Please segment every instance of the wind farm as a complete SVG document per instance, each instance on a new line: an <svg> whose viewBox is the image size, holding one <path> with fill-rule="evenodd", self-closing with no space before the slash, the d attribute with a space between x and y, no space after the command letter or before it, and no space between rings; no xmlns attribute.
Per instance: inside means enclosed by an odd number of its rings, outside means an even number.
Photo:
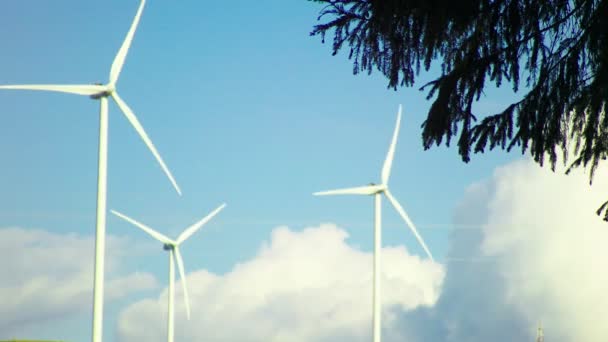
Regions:
<svg viewBox="0 0 608 342"><path fill-rule="evenodd" d="M171 342L175 341L318 342L419 342L606 341L608 335L597 319L608 315L605 268L607 229L593 210L605 200L608 184L601 162L590 187L587 172L567 171L558 152L555 171L548 161L540 168L531 156L502 151L496 121L510 126L505 108L514 108L513 140L526 117L520 98L530 89L485 88L469 106L448 93L452 61L441 56L461 41L438 40L427 71L423 62L419 76L399 47L429 38L397 13L386 21L365 11L390 12L411 2L273 0L241 3L143 0L109 0L105 2L10 0L2 4L0 71L0 245L6 257L0 259L0 341ZM345 31L328 29L323 39L318 28L347 13L357 13ZM377 54L370 54L378 37L367 30L398 31ZM389 63L404 67L392 76L409 80L387 90ZM541 126L542 118L529 114L550 141L561 126ZM488 136L486 151L457 137L463 135L473 140ZM481 37L510 31L505 25L495 31L483 29ZM463 67L476 55L462 49ZM439 15L424 23L441 26L445 18ZM465 163L460 152L470 148L470 160ZM444 111L460 104L466 111ZM461 77L453 90L464 88ZM441 126L451 131L441 136Z"/></svg>

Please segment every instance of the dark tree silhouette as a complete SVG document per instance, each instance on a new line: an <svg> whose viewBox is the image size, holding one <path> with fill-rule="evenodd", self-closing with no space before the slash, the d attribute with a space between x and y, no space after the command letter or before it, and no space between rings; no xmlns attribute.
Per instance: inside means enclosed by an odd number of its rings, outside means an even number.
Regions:
<svg viewBox="0 0 608 342"><path fill-rule="evenodd" d="M376 69L388 77L388 87L396 90L398 86L412 86L422 67L427 71L434 60L441 61L441 76L419 88L428 90L427 99L434 99L422 128L422 139L425 150L444 142L448 147L452 138L458 136L458 151L464 162L469 162L471 154L499 147L508 151L516 147L529 154L541 165L548 159L553 170L560 152L566 164L569 145L573 148L574 157L567 169L566 173L579 166L590 167L589 180L592 181L598 162L608 157L608 117L605 113L608 96L608 0L319 0L310 0L325 4L317 20L327 20L314 28L310 35L321 35L324 43L327 33L333 33L333 55L345 46L350 49L348 57L354 61L354 73ZM520 101L510 104L499 113L481 113L479 122L472 111L472 104L477 101L488 83L500 86L503 81L508 82L516 92L523 83L527 88ZM598 209L598 216L608 205L608 201ZM608 209L603 218L608 221Z"/></svg>

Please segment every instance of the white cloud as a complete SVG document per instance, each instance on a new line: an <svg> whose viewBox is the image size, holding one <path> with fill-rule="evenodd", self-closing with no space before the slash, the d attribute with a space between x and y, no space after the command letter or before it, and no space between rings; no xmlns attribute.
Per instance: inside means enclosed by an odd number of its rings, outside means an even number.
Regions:
<svg viewBox="0 0 608 342"><path fill-rule="evenodd" d="M443 291L437 305L432 309L416 311L400 317L405 330L409 330L413 341L464 341L478 342L491 340L497 342L534 340L537 320L544 321L546 341L604 341L608 339L608 328L599 321L608 316L608 292L604 289L608 283L608 224L595 215L595 209L607 198L608 180L600 178L603 170L599 170L593 188L589 188L587 176L580 171L566 177L561 169L554 173L528 160L521 160L497 169L491 179L471 185L455 214L456 223L481 228L456 230L451 235L450 257L477 260L477 262L449 262Z"/></svg>
<svg viewBox="0 0 608 342"><path fill-rule="evenodd" d="M559 336L565 341L579 340L590 341L608 340L608 328L597 323L598 317L608 317L608 292L604 289L608 282L608 224L602 221L593 212L605 199L608 182L602 179L599 172L596 186L598 191L592 191L586 184L586 175L579 173L572 176L547 175L547 171L532 167L528 163L520 162L497 172L495 178L512 180L498 183L497 195L488 207L490 217L497 218L484 228L487 237L482 245L482 251L488 255L502 256L498 264L506 278L507 284L506 300L530 321L544 316L554 336ZM509 215L499 214L504 208L510 206ZM499 226L507 224L511 227L506 229Z"/></svg>
<svg viewBox="0 0 608 342"><path fill-rule="evenodd" d="M282 226L274 230L269 243L265 243L253 259L237 265L228 274L216 275L200 269L187 275L193 308L191 321L186 322L179 284L176 288L176 339L191 341L201 340L224 341L315 341L368 341L371 327L371 294L372 254L353 248L346 243L347 233L330 223L296 232ZM444 274L443 266L409 255L404 247L384 247L383 298L385 313L385 329L388 333L397 328L393 323L396 312L435 304ZM166 289L157 300L144 300L129 307L123 311L119 320L118 334L122 341L142 340L151 341L165 341Z"/></svg>
<svg viewBox="0 0 608 342"><path fill-rule="evenodd" d="M15 228L2 228L0 232L0 248L4 256L0 260L0 269L2 273L0 280L0 338L27 334L32 325L44 324L52 320L71 317L82 312L91 312L93 277L93 238L71 234L58 234L42 230ZM153 288L156 284L154 277L145 273L124 274L119 266L129 242L125 239L112 236L107 237L106 269L106 300L118 299L136 291Z"/></svg>

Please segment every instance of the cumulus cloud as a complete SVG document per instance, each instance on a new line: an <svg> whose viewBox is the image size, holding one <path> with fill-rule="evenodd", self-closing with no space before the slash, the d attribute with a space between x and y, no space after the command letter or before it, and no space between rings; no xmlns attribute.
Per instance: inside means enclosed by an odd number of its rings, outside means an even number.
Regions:
<svg viewBox="0 0 608 342"><path fill-rule="evenodd" d="M318 227L307 228L301 231L293 231L286 227L279 227L273 231L269 242L264 243L255 257L237 265L225 275L216 275L201 269L187 275L193 309L191 321L186 322L179 284L176 288L176 339L187 341L207 340L214 341L288 341L292 342L351 341L369 341L371 327L372 253L361 251L347 244L347 233L333 224L325 224ZM387 335L399 336L398 327L395 323L397 313L421 307L432 306L437 300L445 271L441 265L410 255L403 246L383 248L384 267L382 275L384 315L384 329ZM145 340L150 341L165 341L167 294L166 288L158 299L140 301L124 310L119 319L118 335L121 341Z"/></svg>
<svg viewBox="0 0 608 342"><path fill-rule="evenodd" d="M588 187L588 177L580 171L566 177L561 169L554 173L528 160L522 160L498 168L490 179L471 185L455 212L455 223L476 229L458 229L452 233L450 254L444 286L439 300L433 308L420 309L401 316L399 320L412 341L465 341L478 342L491 340L496 342L534 341L536 322L543 320L546 341L604 341L608 339L608 328L599 322L608 316L608 292L604 289L608 283L608 225L593 213L605 198L608 188L608 180L601 178L602 170L598 170L593 188Z"/></svg>
<svg viewBox="0 0 608 342"><path fill-rule="evenodd" d="M93 280L93 257L94 243L91 237L69 234L58 234L42 230L17 228L2 228L0 232L0 248L4 256L0 260L0 269L2 273L0 280L0 338L26 333L32 324L42 324L50 320L69 317L91 308ZM156 287L155 279L151 274L139 273L124 274L119 266L128 243L126 239L108 235L107 240L106 267L106 300L118 299L136 291Z"/></svg>

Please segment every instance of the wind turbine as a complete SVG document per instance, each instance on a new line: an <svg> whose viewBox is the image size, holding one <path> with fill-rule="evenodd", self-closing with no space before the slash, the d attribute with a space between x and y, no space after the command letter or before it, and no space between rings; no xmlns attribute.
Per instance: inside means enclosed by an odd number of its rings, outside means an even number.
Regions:
<svg viewBox="0 0 608 342"><path fill-rule="evenodd" d="M381 302L380 297L381 237L381 195L384 194L409 227L431 260L433 260L432 255L427 247L425 242L419 234L415 226L403 208L391 193L388 188L388 183L398 135L400 126L402 108L400 104L399 108L396 125L390 146L381 173L381 184L377 185L373 183L369 185L365 186L318 192L312 194L317 196L332 195L373 195L375 200L374 209L375 216L374 221L374 252L373 275L373 342L381 342L381 314L380 310Z"/></svg>
<svg viewBox="0 0 608 342"><path fill-rule="evenodd" d="M145 225L125 215L113 210L110 211L115 215L119 217L141 229L163 244L163 249L169 252L169 282L168 307L167 338L168 342L173 342L174 338L174 272L174 259L176 259L178 268L182 282L187 318L190 319L190 308L184 267L183 260L178 247L227 205L224 203L202 219L184 230L175 241Z"/></svg>
<svg viewBox="0 0 608 342"><path fill-rule="evenodd" d="M181 195L181 191L174 178L134 113L119 95L116 90L116 84L123 66L146 1L142 0L129 30L111 66L108 83L104 85L99 84L63 85L34 84L26 85L1 85L0 89L27 90L44 91L66 93L87 96L100 102L100 115L98 161L98 174L96 222L95 260L92 342L102 342L103 307L105 248L105 233L107 186L107 157L108 135L108 96L113 99L159 163L162 169L171 182L177 193Z"/></svg>

